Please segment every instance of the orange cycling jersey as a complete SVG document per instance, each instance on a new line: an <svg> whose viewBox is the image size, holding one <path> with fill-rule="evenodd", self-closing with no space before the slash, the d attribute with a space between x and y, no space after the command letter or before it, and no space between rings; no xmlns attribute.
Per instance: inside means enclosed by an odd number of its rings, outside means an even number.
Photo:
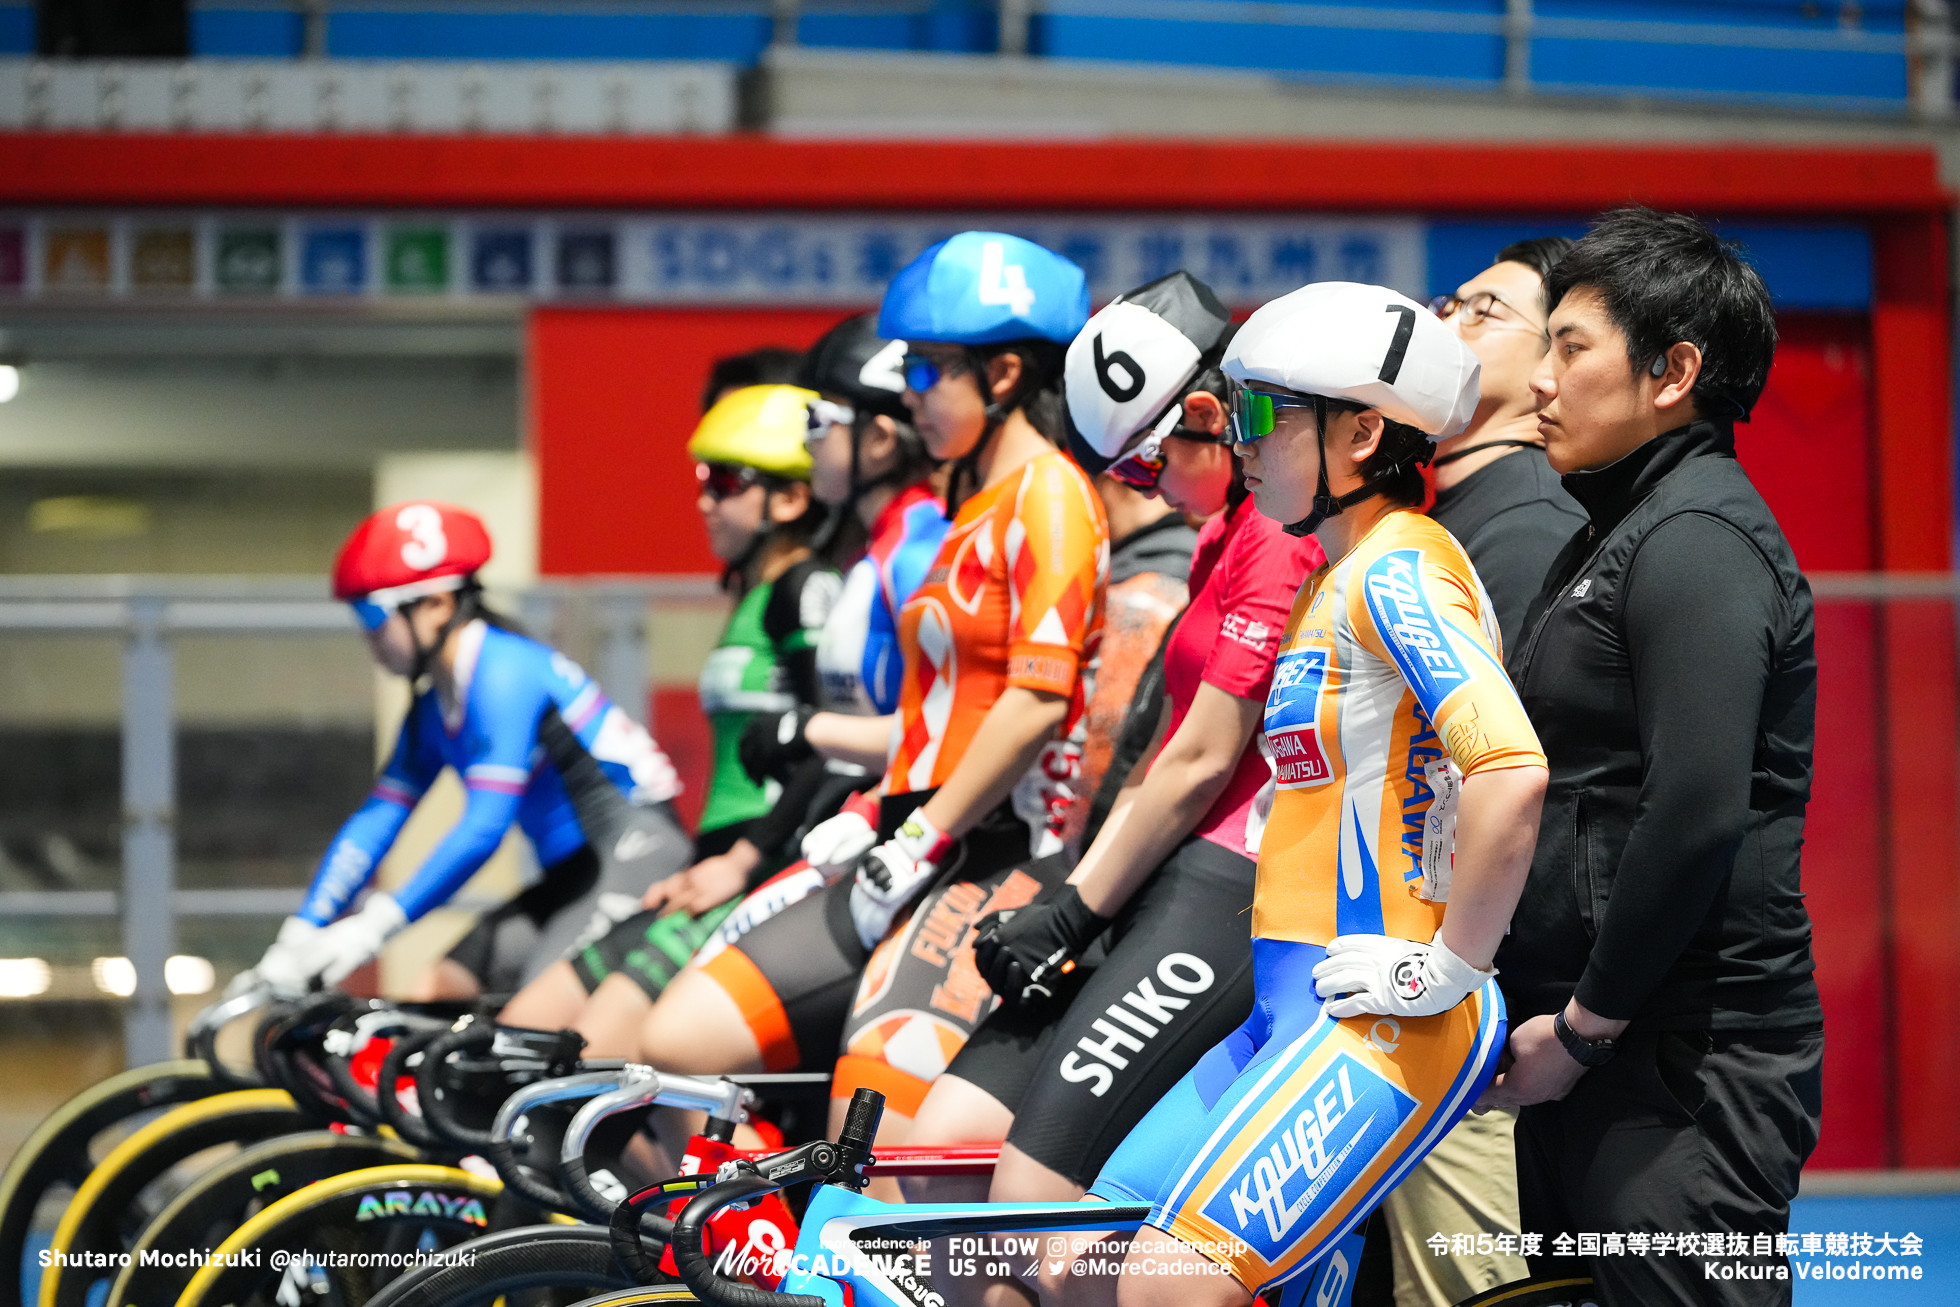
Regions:
<svg viewBox="0 0 1960 1307"><path fill-rule="evenodd" d="M1313 571L1297 597L1281 643L1266 709L1264 731L1275 760L1277 789L1258 860L1253 936L1323 945L1339 934L1372 933L1428 942L1442 923L1454 840L1455 804L1462 777L1482 771L1546 763L1537 739L1502 665L1496 615L1466 554L1444 528L1417 512L1391 511L1338 564Z"/></svg>
<svg viewBox="0 0 1960 1307"><path fill-rule="evenodd" d="M1068 696L1071 708L1056 738L1065 738L1083 709L1080 669L1094 653L1102 630L1102 601L1108 565L1108 532L1103 507L1088 478L1066 455L1045 453L964 502L926 577L901 610L899 635L905 662L899 732L883 786L889 795L939 786L949 777L983 718L1006 687L1017 686Z"/></svg>

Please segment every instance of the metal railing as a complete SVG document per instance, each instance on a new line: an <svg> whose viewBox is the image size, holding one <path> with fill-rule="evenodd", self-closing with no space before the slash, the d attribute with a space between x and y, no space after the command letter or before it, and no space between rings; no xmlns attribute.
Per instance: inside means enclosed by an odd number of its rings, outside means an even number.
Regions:
<svg viewBox="0 0 1960 1307"><path fill-rule="evenodd" d="M172 1021L164 969L175 950L178 916L274 916L297 909L300 891L275 889L181 889L176 885L177 727L173 638L180 636L346 635L354 628L345 606L327 599L325 581L200 577L0 577L0 635L101 635L121 638L122 874L120 891L0 891L0 915L50 917L122 916L124 949L137 977L125 1017L125 1054L131 1067L172 1054ZM592 674L615 703L638 720L649 714L650 609L660 602L696 602L720 595L711 579L614 577L588 582L543 582L518 596L519 612L539 633L557 632L569 607L583 604L596 630Z"/></svg>

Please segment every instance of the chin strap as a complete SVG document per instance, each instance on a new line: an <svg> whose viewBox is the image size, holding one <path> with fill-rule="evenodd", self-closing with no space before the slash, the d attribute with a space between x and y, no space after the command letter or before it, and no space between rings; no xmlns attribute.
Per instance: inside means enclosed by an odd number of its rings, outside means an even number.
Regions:
<svg viewBox="0 0 1960 1307"><path fill-rule="evenodd" d="M1507 438L1483 442L1433 459L1431 466L1440 468L1479 452L1499 448L1529 448L1543 450L1546 446L1540 441Z"/></svg>
<svg viewBox="0 0 1960 1307"><path fill-rule="evenodd" d="M766 479L761 482L765 491L761 509L760 523L749 544L739 556L725 565L719 584L722 591L727 592L732 581L741 578L746 582L747 568L760 553L767 542L775 526L770 512L773 490Z"/></svg>
<svg viewBox="0 0 1960 1307"><path fill-rule="evenodd" d="M1383 477L1368 482L1341 497L1332 494L1328 478L1324 435L1327 424L1327 399L1316 394L1313 398L1316 417L1319 460L1318 484L1309 515L1281 528L1289 536L1303 537L1312 533L1328 518L1339 515L1348 508L1384 493ZM1421 465L1430 461L1424 454L1433 454L1434 445L1424 441L1423 447L1410 455ZM1391 476L1403 465L1399 462L1388 470Z"/></svg>
<svg viewBox="0 0 1960 1307"><path fill-rule="evenodd" d="M408 679L413 691L429 673L436 656L453 633L477 615L479 590L475 584L466 584L456 592L456 603L451 615L438 631L430 645L424 648L417 640L413 623L408 623L409 636L415 655Z"/></svg>

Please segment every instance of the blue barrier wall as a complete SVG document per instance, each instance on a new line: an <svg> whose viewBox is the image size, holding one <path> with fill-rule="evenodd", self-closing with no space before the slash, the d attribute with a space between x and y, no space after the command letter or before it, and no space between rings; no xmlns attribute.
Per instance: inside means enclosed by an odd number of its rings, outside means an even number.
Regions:
<svg viewBox="0 0 1960 1307"><path fill-rule="evenodd" d="M28 6L0 5L0 55L32 54L35 47L35 25L33 9Z"/></svg>
<svg viewBox="0 0 1960 1307"><path fill-rule="evenodd" d="M1858 225L1761 225L1717 223L1717 231L1740 244L1746 257L1761 273L1779 309L1819 311L1865 311L1872 302L1872 252L1869 231ZM1502 219L1469 221L1432 221L1427 228L1426 244L1430 294L1447 294L1489 265L1497 250L1514 241L1544 235L1582 236L1586 222Z"/></svg>

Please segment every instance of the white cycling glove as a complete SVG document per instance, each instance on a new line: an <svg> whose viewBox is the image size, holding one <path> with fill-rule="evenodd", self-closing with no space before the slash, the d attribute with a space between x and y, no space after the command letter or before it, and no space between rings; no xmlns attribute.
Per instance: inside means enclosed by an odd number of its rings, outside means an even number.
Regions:
<svg viewBox="0 0 1960 1307"><path fill-rule="evenodd" d="M360 912L325 927L307 947L307 964L326 985L335 985L379 954L384 944L408 924L405 912L393 897L383 892L370 896Z"/></svg>
<svg viewBox="0 0 1960 1307"><path fill-rule="evenodd" d="M1361 934L1339 936L1328 942L1327 957L1312 969L1317 991L1329 1016L1340 1019L1366 1014L1402 1017L1426 1017L1446 1012L1496 974L1496 969L1478 970L1449 950L1439 931L1434 940L1426 944L1385 935Z"/></svg>
<svg viewBox="0 0 1960 1307"><path fill-rule="evenodd" d="M801 844L802 857L829 882L834 882L850 871L877 842L875 822L878 814L878 801L866 793L852 796L837 814L818 824L806 834Z"/></svg>
<svg viewBox="0 0 1960 1307"><path fill-rule="evenodd" d="M324 928L297 916L291 916L284 921L275 940L255 967L238 975L227 988L225 997L231 998L263 986L277 998L290 999L306 994L315 971L309 969L310 948Z"/></svg>
<svg viewBox="0 0 1960 1307"><path fill-rule="evenodd" d="M888 931L896 914L930 883L954 843L919 810L914 812L889 840L868 851L859 864L850 898L851 914L860 939L867 949L875 948Z"/></svg>

